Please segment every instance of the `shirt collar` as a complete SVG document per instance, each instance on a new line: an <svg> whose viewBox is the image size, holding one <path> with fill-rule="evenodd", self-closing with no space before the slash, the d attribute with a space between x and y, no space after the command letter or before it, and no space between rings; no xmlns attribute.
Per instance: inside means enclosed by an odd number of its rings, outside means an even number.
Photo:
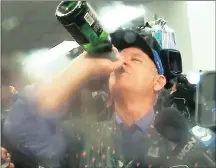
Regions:
<svg viewBox="0 0 216 168"><path fill-rule="evenodd" d="M148 113L142 117L141 116L140 120L136 121L135 124L137 126L143 131L145 131L148 127L149 125L152 121L154 116L154 112L149 112L151 113ZM117 124L122 124L123 122L123 121L117 114L116 116L116 120Z"/></svg>

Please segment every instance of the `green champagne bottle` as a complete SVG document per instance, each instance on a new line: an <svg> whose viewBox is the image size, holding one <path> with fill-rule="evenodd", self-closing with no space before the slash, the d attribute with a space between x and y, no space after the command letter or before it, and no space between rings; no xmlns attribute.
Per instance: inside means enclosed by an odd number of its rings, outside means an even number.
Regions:
<svg viewBox="0 0 216 168"><path fill-rule="evenodd" d="M108 52L112 50L112 45L110 40L109 35L106 31L104 31L98 19L97 18L95 13L91 6L85 1L62 1L58 6L56 10L56 16L59 21L65 28L79 45L81 45L84 50L91 54Z"/></svg>

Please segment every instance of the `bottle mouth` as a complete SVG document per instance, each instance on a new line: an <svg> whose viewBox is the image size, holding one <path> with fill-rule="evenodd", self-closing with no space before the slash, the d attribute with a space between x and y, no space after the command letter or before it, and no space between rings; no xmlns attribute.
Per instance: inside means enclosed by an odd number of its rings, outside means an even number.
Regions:
<svg viewBox="0 0 216 168"><path fill-rule="evenodd" d="M56 16L61 16L59 17L64 16L66 16L74 12L75 10L76 9L80 6L81 2L82 1L62 1L57 7L56 12Z"/></svg>

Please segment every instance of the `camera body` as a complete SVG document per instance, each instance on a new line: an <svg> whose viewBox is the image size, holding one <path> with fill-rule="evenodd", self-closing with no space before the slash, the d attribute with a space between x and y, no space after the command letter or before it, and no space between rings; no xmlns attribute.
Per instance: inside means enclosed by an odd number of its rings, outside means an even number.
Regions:
<svg viewBox="0 0 216 168"><path fill-rule="evenodd" d="M168 89L172 87L172 80L178 76L182 73L182 62L181 55L179 51L174 49L162 49L159 53L160 58L163 65L164 71L164 76L166 77L167 81L165 88Z"/></svg>
<svg viewBox="0 0 216 168"><path fill-rule="evenodd" d="M157 105L157 109L155 110L159 111L165 107L173 107L178 109L186 119L190 121L193 120L194 122L195 108L195 101L196 85L190 83L186 77L186 75L182 74L182 62L181 55L179 51L174 49L162 49L159 53L164 70L164 75L166 78L167 82L165 86L166 90L161 92L166 92L166 94L161 94L162 97L158 99L165 99L162 101L159 100L158 103L161 105Z"/></svg>

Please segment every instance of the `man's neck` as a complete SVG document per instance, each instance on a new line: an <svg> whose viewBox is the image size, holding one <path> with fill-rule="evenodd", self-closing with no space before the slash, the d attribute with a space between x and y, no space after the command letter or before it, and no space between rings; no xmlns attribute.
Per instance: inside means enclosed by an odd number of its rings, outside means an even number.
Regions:
<svg viewBox="0 0 216 168"><path fill-rule="evenodd" d="M125 97L118 98L114 100L115 106L115 111L118 116L123 120L126 125L130 126L147 114L151 112L153 112L153 106L154 102L152 98L150 97L137 96L129 97L127 95L127 98Z"/></svg>

